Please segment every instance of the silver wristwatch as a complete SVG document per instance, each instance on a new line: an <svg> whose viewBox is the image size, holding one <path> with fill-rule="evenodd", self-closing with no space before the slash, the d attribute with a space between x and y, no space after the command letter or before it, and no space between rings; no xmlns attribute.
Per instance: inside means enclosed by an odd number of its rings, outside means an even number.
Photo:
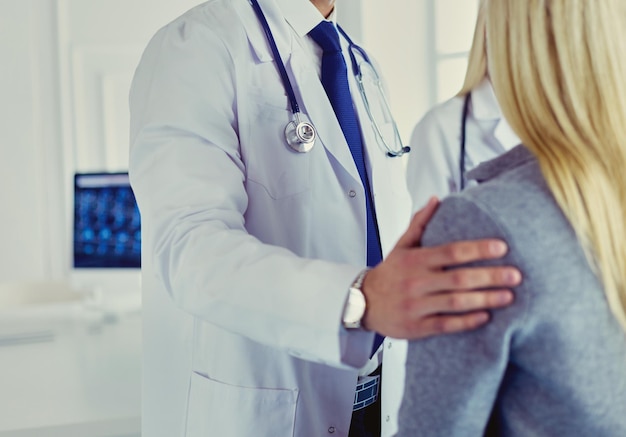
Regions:
<svg viewBox="0 0 626 437"><path fill-rule="evenodd" d="M359 273L359 274L350 287L348 297L343 312L342 323L345 329L358 329L362 327L362 321L366 308L366 302L365 297L362 291L362 285L365 275L368 273L369 269L365 269Z"/></svg>

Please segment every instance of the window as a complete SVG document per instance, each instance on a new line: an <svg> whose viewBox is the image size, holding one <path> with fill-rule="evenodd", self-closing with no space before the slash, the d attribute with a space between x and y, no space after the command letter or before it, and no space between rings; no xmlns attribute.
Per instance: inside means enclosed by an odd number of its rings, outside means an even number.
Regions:
<svg viewBox="0 0 626 437"><path fill-rule="evenodd" d="M408 141L413 128L426 111L437 103L453 96L460 90L465 74L468 52L471 47L479 0L394 0L383 5L379 2L361 2L352 13L361 15L362 21L361 30L362 44L378 62L387 86L391 108L404 140Z"/></svg>
<svg viewBox="0 0 626 437"><path fill-rule="evenodd" d="M462 86L467 65L467 58L473 36L478 6L478 0L429 0L429 7L433 23L430 41L432 61L431 103L440 102L449 98L456 94Z"/></svg>

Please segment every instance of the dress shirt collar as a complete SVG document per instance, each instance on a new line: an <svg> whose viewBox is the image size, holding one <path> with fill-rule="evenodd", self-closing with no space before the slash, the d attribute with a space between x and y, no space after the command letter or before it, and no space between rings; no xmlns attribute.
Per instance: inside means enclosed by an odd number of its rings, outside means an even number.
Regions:
<svg viewBox="0 0 626 437"><path fill-rule="evenodd" d="M475 180L480 183L494 178L503 173L518 167L530 161L535 160L534 155L524 146L520 144L509 151L495 158L480 164L475 168L469 171L467 174L468 179Z"/></svg>
<svg viewBox="0 0 626 437"><path fill-rule="evenodd" d="M275 0L284 15L286 20L292 28L300 37L304 37L318 24L325 19L318 9L313 4L310 0ZM337 6L335 5L333 10L327 20L336 23L336 14Z"/></svg>

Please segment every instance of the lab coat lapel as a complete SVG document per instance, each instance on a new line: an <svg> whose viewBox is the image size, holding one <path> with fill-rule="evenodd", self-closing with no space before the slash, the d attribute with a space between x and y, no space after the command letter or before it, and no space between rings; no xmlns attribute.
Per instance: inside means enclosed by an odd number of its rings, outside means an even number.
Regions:
<svg viewBox="0 0 626 437"><path fill-rule="evenodd" d="M288 71L292 72L296 95L301 105L301 109L308 117L317 130L319 141L325 148L354 179L360 182L360 178L353 158L343 132L317 73L310 61L299 49L296 46L290 58Z"/></svg>
<svg viewBox="0 0 626 437"><path fill-rule="evenodd" d="M406 219L410 216L408 193L405 188L403 158L391 158L386 156L378 142L373 130L362 99L360 95L355 82L351 81L351 91L355 97L355 105L359 115L362 135L365 151L366 163L376 214L382 252L384 256L392 249L399 235L399 230L403 230L408 223Z"/></svg>
<svg viewBox="0 0 626 437"><path fill-rule="evenodd" d="M244 2L233 2L241 18L246 31L247 37L250 45L259 62L273 62L273 54L262 26L254 11L252 5L246 1ZM289 27L282 16L280 11L272 0L259 0L259 4L264 14L269 25L278 48L283 58L291 51L292 43L289 31Z"/></svg>

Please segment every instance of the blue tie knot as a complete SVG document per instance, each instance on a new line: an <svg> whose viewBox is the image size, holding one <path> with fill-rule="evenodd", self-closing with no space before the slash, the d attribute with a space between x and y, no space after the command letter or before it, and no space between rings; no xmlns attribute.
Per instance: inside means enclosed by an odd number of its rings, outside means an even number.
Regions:
<svg viewBox="0 0 626 437"><path fill-rule="evenodd" d="M322 21L314 28L309 33L309 34L317 44L321 47L325 54L329 54L341 52L341 47L339 35L335 26L332 22L326 21Z"/></svg>

